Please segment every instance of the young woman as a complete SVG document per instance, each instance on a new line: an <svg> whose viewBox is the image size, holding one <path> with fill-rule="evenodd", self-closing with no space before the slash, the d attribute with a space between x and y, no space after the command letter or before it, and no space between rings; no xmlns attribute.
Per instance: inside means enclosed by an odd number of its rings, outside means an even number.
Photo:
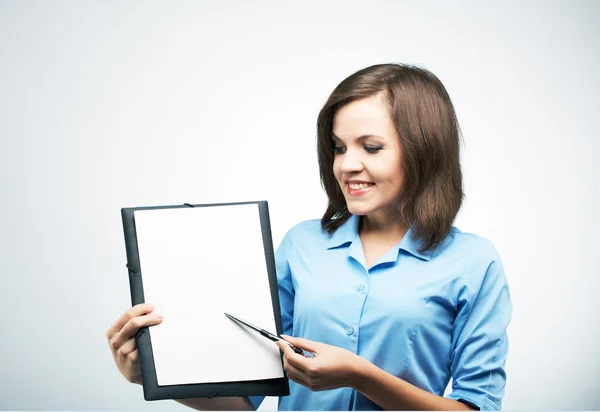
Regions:
<svg viewBox="0 0 600 412"><path fill-rule="evenodd" d="M498 254L489 240L461 231L452 226L463 200L462 179L459 158L459 128L451 101L440 80L427 70L407 65L389 64L368 67L351 75L336 87L318 116L318 157L322 184L330 202L322 219L303 222L288 231L275 254L283 327L286 340L315 355L307 358L295 353L285 344L279 344L290 383L290 396L280 398L279 410L348 410L399 409L420 410L500 409L505 383L504 367L508 348L506 331L512 312L508 286ZM149 305L137 305L122 315L106 333L118 368L129 381L141 383L134 334L140 327L159 324L162 320ZM181 399L182 404L199 409L255 409L262 398ZM444 390L452 378L452 391L444 398Z"/></svg>

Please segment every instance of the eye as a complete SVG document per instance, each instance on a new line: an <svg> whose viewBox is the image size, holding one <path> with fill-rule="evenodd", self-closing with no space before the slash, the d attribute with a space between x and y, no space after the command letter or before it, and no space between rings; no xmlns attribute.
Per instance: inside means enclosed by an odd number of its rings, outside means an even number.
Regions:
<svg viewBox="0 0 600 412"><path fill-rule="evenodd" d="M334 145L332 152L335 154L342 154L346 152L346 148L341 146L336 146Z"/></svg>
<svg viewBox="0 0 600 412"><path fill-rule="evenodd" d="M368 153L372 153L372 154L376 153L384 148L382 147L384 146L375 146L365 145L364 148Z"/></svg>

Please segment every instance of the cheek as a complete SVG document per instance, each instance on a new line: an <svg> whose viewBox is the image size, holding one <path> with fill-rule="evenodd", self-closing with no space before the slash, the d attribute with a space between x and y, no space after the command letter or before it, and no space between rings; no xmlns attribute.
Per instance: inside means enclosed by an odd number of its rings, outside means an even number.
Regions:
<svg viewBox="0 0 600 412"><path fill-rule="evenodd" d="M334 157L333 168L333 173L335 178L339 181L340 179L341 174L339 166L339 162L336 157L335 159Z"/></svg>
<svg viewBox="0 0 600 412"><path fill-rule="evenodd" d="M402 165L399 165L394 171L394 178L396 183L400 185L403 184L404 178L404 174L403 170Z"/></svg>
<svg viewBox="0 0 600 412"><path fill-rule="evenodd" d="M402 182L404 173L403 172L402 162L400 157L398 154L396 158L390 159L390 163L389 172L390 180L397 184Z"/></svg>
<svg viewBox="0 0 600 412"><path fill-rule="evenodd" d="M389 185L388 189L394 192L400 191L400 187L403 183L403 172L402 165L397 162L393 162L391 165L392 162L388 162L386 167L381 167L376 171L377 175L382 183Z"/></svg>

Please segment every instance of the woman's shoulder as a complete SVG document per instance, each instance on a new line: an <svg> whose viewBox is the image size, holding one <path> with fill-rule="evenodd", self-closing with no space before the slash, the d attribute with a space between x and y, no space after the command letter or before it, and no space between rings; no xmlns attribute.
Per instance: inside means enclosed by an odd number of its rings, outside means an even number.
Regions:
<svg viewBox="0 0 600 412"><path fill-rule="evenodd" d="M472 261L486 262L499 261L500 257L492 241L486 237L472 233L460 230L458 227L452 226L447 237L442 246L442 254L459 255Z"/></svg>
<svg viewBox="0 0 600 412"><path fill-rule="evenodd" d="M308 219L300 222L291 227L287 232L284 238L305 239L307 238L315 240L319 238L328 238L329 236L327 232L322 228L320 219Z"/></svg>
<svg viewBox="0 0 600 412"><path fill-rule="evenodd" d="M284 248L295 249L299 247L306 248L318 247L318 245L324 245L330 240L330 235L322 228L320 219L311 219L299 222L290 228L283 237L281 244Z"/></svg>
<svg viewBox="0 0 600 412"><path fill-rule="evenodd" d="M447 261L454 262L456 270L461 275L456 278L461 280L455 284L462 291L475 295L482 289L499 291L503 288L507 287L508 283L504 271L504 265L496 248L490 239L486 237L472 233L462 231L456 227L452 227L448 236L448 244L446 249L443 253L447 259L441 259L438 263L442 264Z"/></svg>
<svg viewBox="0 0 600 412"><path fill-rule="evenodd" d="M321 228L321 221L318 219L311 219L302 221L296 224L286 232L277 249L277 256L291 256L298 253L305 252L312 252L316 250L325 248L329 239L329 234Z"/></svg>

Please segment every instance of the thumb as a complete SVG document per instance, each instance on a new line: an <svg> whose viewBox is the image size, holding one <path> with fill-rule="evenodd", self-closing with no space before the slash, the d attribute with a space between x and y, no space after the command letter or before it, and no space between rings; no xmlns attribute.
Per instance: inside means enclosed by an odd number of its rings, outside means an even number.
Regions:
<svg viewBox="0 0 600 412"><path fill-rule="evenodd" d="M314 354L318 354L319 343L307 339L301 338L292 337L287 335L280 335L286 341L303 350L311 352Z"/></svg>

